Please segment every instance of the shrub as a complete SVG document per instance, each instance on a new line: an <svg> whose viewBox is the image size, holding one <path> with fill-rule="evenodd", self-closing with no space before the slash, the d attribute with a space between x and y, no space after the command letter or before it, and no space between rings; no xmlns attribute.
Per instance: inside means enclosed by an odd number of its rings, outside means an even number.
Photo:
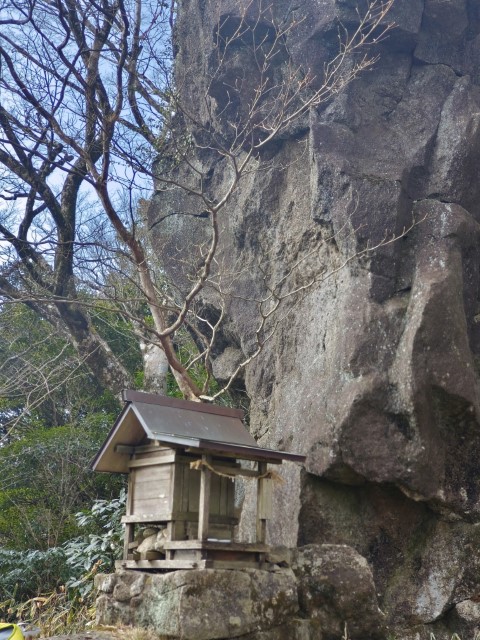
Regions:
<svg viewBox="0 0 480 640"><path fill-rule="evenodd" d="M19 601L50 591L63 584L68 580L70 569L67 564L64 550L60 548L52 548L45 551L34 550L26 551L19 551L0 549L0 588L1 600L13 599Z"/></svg>
<svg viewBox="0 0 480 640"><path fill-rule="evenodd" d="M65 586L69 588L76 588L84 595L92 590L92 581L85 580L85 574L95 571L101 566L102 571L114 570L114 561L119 557L122 548L123 528L121 522L121 518L124 512L126 493L122 490L118 499L110 500L96 500L90 509L76 514L77 525L85 531L83 535L75 538L64 543L63 548L71 575Z"/></svg>
<svg viewBox="0 0 480 640"><path fill-rule="evenodd" d="M59 632L66 627L71 631L73 620L90 620L93 614L93 576L101 567L103 572L112 570L116 559L121 551L122 530L121 519L124 510L125 492L121 491L119 498L112 500L96 500L90 509L76 514L77 525L83 534L67 541L63 545L45 550L33 550L21 551L0 549L0 620L19 620L27 618L35 622L46 633Z"/></svg>

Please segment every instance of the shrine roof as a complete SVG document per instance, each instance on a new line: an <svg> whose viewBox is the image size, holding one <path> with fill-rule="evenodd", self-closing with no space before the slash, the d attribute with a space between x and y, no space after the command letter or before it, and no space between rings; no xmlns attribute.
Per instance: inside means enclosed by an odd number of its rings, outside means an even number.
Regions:
<svg viewBox="0 0 480 640"><path fill-rule="evenodd" d="M148 440L174 448L181 448L248 460L260 460L279 464L283 460L303 462L304 456L288 452L272 450L259 447L242 422L243 412L236 409L128 390L123 392L125 406L92 464L95 471L124 473L128 471L128 456L116 450L117 445L137 446Z"/></svg>

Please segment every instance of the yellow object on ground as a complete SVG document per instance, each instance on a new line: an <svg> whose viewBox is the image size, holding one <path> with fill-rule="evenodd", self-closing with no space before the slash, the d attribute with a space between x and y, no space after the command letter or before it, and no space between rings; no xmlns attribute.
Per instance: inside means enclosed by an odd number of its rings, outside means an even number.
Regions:
<svg viewBox="0 0 480 640"><path fill-rule="evenodd" d="M0 640L24 640L24 636L22 630L18 625L11 623L4 623L0 622Z"/></svg>

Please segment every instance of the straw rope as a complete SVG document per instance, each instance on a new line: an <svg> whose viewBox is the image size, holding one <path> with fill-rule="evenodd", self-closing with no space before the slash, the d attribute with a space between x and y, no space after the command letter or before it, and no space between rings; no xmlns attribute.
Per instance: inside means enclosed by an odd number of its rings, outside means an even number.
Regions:
<svg viewBox="0 0 480 640"><path fill-rule="evenodd" d="M206 461L200 459L190 463L190 468L194 470L200 470L203 468L207 468L213 473L219 476L231 479L233 482L237 476L242 474L230 474L222 472L216 469ZM276 471L269 470L263 474L256 476L242 476L243 479L270 479L274 482L278 484L284 484L284 479Z"/></svg>

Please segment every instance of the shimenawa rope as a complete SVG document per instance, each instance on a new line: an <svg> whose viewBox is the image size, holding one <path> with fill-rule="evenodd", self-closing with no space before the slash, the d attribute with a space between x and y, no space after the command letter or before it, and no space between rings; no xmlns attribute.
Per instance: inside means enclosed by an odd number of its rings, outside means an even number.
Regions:
<svg viewBox="0 0 480 640"><path fill-rule="evenodd" d="M190 463L190 468L194 470L201 470L202 467L207 468L213 473L219 476L224 477L230 479L234 481L236 477L236 474L230 474L222 472L217 469L204 460L199 459ZM269 470L263 474L256 476L242 476L242 478L247 479L270 479L274 482L279 484L283 484L284 480L278 473L274 471Z"/></svg>

